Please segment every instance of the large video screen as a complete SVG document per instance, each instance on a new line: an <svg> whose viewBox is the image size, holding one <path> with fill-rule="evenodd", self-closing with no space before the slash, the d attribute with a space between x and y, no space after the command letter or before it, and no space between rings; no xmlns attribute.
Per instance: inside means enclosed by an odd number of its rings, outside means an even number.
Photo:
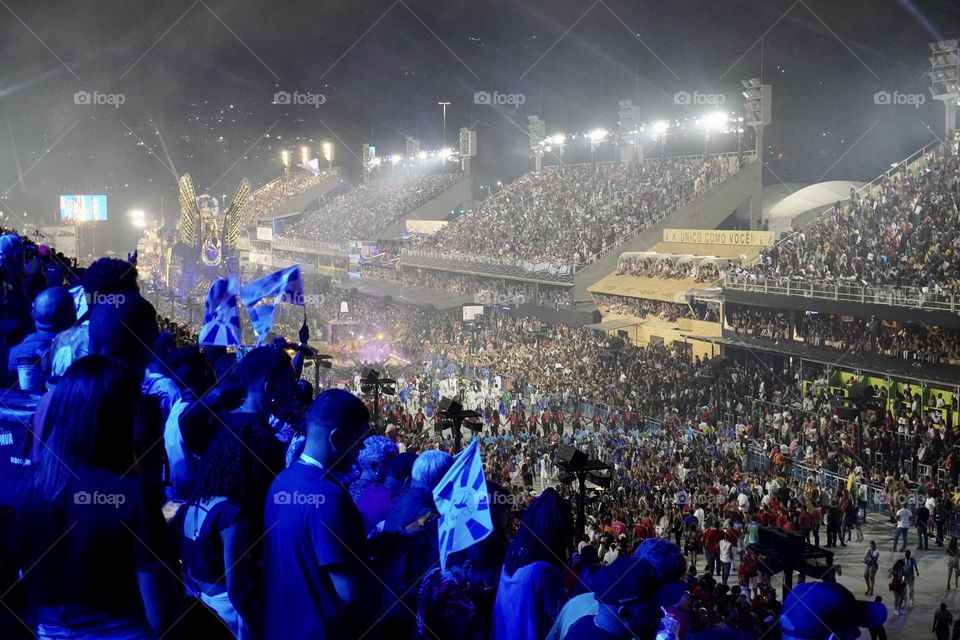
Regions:
<svg viewBox="0 0 960 640"><path fill-rule="evenodd" d="M60 220L65 221L73 221L86 222L107 220L107 195L60 195Z"/></svg>

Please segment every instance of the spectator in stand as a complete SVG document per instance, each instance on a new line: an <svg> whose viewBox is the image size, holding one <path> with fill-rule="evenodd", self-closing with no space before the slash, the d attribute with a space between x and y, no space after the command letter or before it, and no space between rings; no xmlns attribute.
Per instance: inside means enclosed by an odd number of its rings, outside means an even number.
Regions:
<svg viewBox="0 0 960 640"><path fill-rule="evenodd" d="M263 447L253 432L237 433L220 430L207 450L196 490L196 498L178 512L185 582L191 592L214 611L236 638L261 637L263 629L262 593L257 570L260 558L258 542L263 534L263 508L272 475L254 452Z"/></svg>
<svg viewBox="0 0 960 640"><path fill-rule="evenodd" d="M42 360L46 358L53 342L59 332L66 330L74 324L76 318L72 296L61 286L49 288L40 293L33 301L31 312L35 330L24 338L21 343L13 346L9 352L7 370L10 377L17 375L17 364L20 357L36 356Z"/></svg>
<svg viewBox="0 0 960 640"><path fill-rule="evenodd" d="M41 637L70 636L149 639L169 632L183 610L175 579L168 564L172 562L161 509L146 489L146 479L129 473L134 456L133 424L139 396L137 375L122 364L99 355L80 358L69 367L51 395L44 419L47 455L42 456L31 470L25 490L13 502L16 515L14 557L23 575L29 609L24 618L31 621L31 631Z"/></svg>
<svg viewBox="0 0 960 640"><path fill-rule="evenodd" d="M568 554L568 546L573 533L572 518L568 508L553 488L549 488L529 505L524 513L520 529L510 543L500 579L494 608L491 635L492 640L533 640L545 637L567 598L563 585L562 567Z"/></svg>
<svg viewBox="0 0 960 640"><path fill-rule="evenodd" d="M136 267L127 261L110 258L100 258L87 269L83 277L83 288L87 299L90 315L100 303L110 305L122 304L126 296L139 293L138 275ZM80 319L75 326L58 334L51 348L50 376L60 376L73 361L87 354L89 347L89 315Z"/></svg>
<svg viewBox="0 0 960 640"><path fill-rule="evenodd" d="M378 617L377 581L366 566L365 532L360 514L338 476L350 470L369 431L369 414L361 401L344 390L332 389L320 394L308 410L306 424L307 438L304 450L297 462L278 475L270 488L266 502L264 568L266 591L265 637L283 640L359 637L369 630L371 613Z"/></svg>

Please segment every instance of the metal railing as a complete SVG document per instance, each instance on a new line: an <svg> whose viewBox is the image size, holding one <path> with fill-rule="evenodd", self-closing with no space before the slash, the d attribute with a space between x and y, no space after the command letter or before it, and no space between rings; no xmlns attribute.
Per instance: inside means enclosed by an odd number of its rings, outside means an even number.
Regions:
<svg viewBox="0 0 960 640"><path fill-rule="evenodd" d="M916 287L899 287L891 285L874 286L851 282L819 280L806 280L783 276L778 277L760 276L749 274L728 274L724 280L724 289L769 295L794 296L816 299L911 308L922 310L937 310L955 312L958 307L956 297L952 294L929 292Z"/></svg>
<svg viewBox="0 0 960 640"><path fill-rule="evenodd" d="M888 285L864 285L856 283L805 279L797 277L780 277L729 275L725 279L724 287L743 291L760 292L757 286L767 287L772 280L776 289L769 292L778 295L792 295L812 298L922 309L956 311L954 295L925 292L916 287ZM855 190L854 195L868 194L876 190L881 184L909 172L915 163L942 157L947 149L946 141L938 139L929 143L892 167L870 182ZM777 246L790 242L821 219L822 215L818 215L807 223L779 240ZM850 201L848 196L841 201Z"/></svg>

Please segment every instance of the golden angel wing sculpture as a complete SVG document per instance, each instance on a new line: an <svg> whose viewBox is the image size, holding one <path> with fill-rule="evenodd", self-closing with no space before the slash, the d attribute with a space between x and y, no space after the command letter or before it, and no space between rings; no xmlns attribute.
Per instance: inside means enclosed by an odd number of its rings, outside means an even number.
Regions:
<svg viewBox="0 0 960 640"><path fill-rule="evenodd" d="M225 213L224 220L224 245L231 250L236 249L241 229L248 223L247 218L250 203L251 189L249 182L245 177L239 185Z"/></svg>
<svg viewBox="0 0 960 640"><path fill-rule="evenodd" d="M183 243L192 246L198 246L198 232L200 224L200 217L194 185L190 174L184 174L179 180L179 200L181 212L177 226Z"/></svg>

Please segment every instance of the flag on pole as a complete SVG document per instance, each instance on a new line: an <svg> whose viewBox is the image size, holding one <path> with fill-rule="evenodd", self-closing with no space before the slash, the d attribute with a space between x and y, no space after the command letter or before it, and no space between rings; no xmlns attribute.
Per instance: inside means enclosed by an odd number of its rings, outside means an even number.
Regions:
<svg viewBox="0 0 960 640"><path fill-rule="evenodd" d="M204 323L199 336L199 344L210 346L239 347L241 342L240 338L241 334L237 301L237 289L235 281L219 278L211 284L205 305Z"/></svg>
<svg viewBox="0 0 960 640"><path fill-rule="evenodd" d="M479 439L473 438L469 446L457 456L452 466L433 491L434 498L440 517L438 529L441 566L446 571L448 554L468 548L492 534L493 526L488 500L487 486L478 446Z"/></svg>
<svg viewBox="0 0 960 640"><path fill-rule="evenodd" d="M264 298L276 298L275 303L286 302L303 306L304 302L303 282L301 278L299 265L293 265L247 284L240 288L239 297L247 307L251 308Z"/></svg>
<svg viewBox="0 0 960 640"><path fill-rule="evenodd" d="M73 298L75 306L77 320L83 317L89 309L87 297L83 285L78 285L68 290Z"/></svg>
<svg viewBox="0 0 960 640"><path fill-rule="evenodd" d="M240 289L239 295L244 304L248 307L251 317L251 323L258 337L258 345L262 342L273 326L276 305L282 302L303 306L305 301L304 297L303 282L301 278L299 265L293 265L247 284ZM271 303L257 304L262 300L269 299Z"/></svg>

